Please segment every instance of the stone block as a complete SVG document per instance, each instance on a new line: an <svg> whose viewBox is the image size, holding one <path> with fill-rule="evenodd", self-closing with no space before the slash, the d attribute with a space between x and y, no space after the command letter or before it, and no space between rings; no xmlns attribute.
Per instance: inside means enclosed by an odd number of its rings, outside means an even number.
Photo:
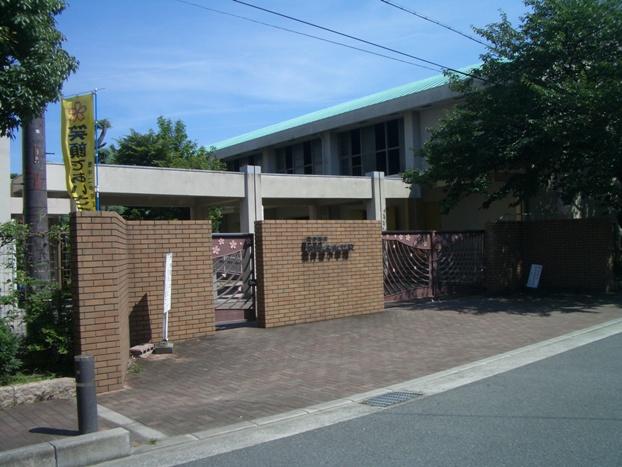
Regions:
<svg viewBox="0 0 622 467"><path fill-rule="evenodd" d="M0 388L0 408L9 408L15 406L15 401L14 386L4 386Z"/></svg>

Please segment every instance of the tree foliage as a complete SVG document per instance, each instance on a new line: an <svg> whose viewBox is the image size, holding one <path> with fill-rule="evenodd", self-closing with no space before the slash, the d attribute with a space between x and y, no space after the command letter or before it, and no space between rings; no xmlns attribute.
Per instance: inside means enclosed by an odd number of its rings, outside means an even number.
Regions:
<svg viewBox="0 0 622 467"><path fill-rule="evenodd" d="M15 345L19 344L19 360L12 360L13 372L21 365L32 371L41 372L66 373L70 372L73 352L73 333L72 310L70 305L71 285L64 281L40 281L28 275L26 247L29 237L36 234L31 233L27 225L13 221L0 224L0 247L7 251L12 250L14 254L5 256L6 263L1 266L14 272L13 277L7 281L4 294L0 296L0 304L9 311L4 324L10 321L22 321L25 326L26 334L21 339L12 341L6 336L0 338ZM52 227L46 235L51 243L57 245L67 240L68 232L68 224L59 224ZM3 358L10 362L8 355L15 350L12 346L10 350ZM4 377L10 376L11 372L5 369ZM0 370L0 380L4 376Z"/></svg>
<svg viewBox="0 0 622 467"><path fill-rule="evenodd" d="M116 144L100 151L100 162L105 163L173 168L209 170L225 170L225 163L214 157L211 151L193 141L188 137L185 124L181 120L173 121L160 116L157 120L157 130L150 130L144 134L131 129L130 134L119 139ZM114 210L127 219L189 219L188 209L176 207L115 207ZM212 222L212 229L217 232L222 219L222 208L214 207L209 210L208 216Z"/></svg>
<svg viewBox="0 0 622 467"><path fill-rule="evenodd" d="M500 22L475 30L492 45L482 57L482 64L472 72L486 81L452 76L452 88L464 94L464 100L443 118L422 151L430 167L426 171L405 173L405 181L426 184L440 184L446 192L445 208L450 208L467 195L478 193L486 195L485 208L496 200L511 197L518 201L524 201L545 190L557 191L568 202L578 198L587 199L604 211L622 211L622 61L622 3L618 0L525 0L528 11L516 28L502 14Z"/></svg>
<svg viewBox="0 0 622 467"><path fill-rule="evenodd" d="M222 161L214 157L212 153L204 147L199 145L188 137L185 124L181 120L174 121L160 116L157 120L157 130L151 129L145 133L140 133L134 130L130 130L130 134L119 139L116 145L112 145L104 154L106 162L126 165L131 165L210 170L222 170L226 167Z"/></svg>
<svg viewBox="0 0 622 467"><path fill-rule="evenodd" d="M61 13L65 7L65 2L61 0L0 0L0 87L0 136L13 136L15 130L25 121L42 113L48 103L58 100L63 83L71 73L76 71L79 62L61 47L65 37L56 29L55 16Z"/></svg>

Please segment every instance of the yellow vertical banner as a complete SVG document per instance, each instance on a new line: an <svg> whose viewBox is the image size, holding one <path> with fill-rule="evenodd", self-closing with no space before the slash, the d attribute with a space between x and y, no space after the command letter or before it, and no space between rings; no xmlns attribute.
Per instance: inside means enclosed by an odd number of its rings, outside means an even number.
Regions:
<svg viewBox="0 0 622 467"><path fill-rule="evenodd" d="M61 141L66 177L66 184L69 195L74 200L79 211L92 211L96 209L95 177L95 126L93 94L87 94L61 100Z"/></svg>

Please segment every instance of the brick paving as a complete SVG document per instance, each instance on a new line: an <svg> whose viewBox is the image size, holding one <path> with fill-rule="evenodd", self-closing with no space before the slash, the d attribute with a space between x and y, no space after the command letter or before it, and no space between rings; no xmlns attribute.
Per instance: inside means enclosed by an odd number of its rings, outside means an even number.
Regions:
<svg viewBox="0 0 622 467"><path fill-rule="evenodd" d="M517 297L508 298L480 298L476 297L392 306L382 313L272 329L244 328L221 331L212 336L176 344L174 356L140 361L141 371L128 377L128 389L100 396L99 402L109 408L169 435L180 434L212 428L324 402L436 372L617 318L622 318L622 301L619 297L589 298L565 297Z"/></svg>
<svg viewBox="0 0 622 467"><path fill-rule="evenodd" d="M212 428L328 401L439 371L610 320L622 317L622 298L608 297L597 299L571 297L517 298L471 298L393 305L382 313L272 329L244 328L221 331L212 336L176 344L174 356L140 361L141 373L129 375L128 389L100 395L98 403L169 435L180 434ZM75 402L60 400L36 403L0 410L0 451L78 434ZM112 428L112 424L100 418L100 429ZM133 436L133 443L145 441Z"/></svg>
<svg viewBox="0 0 622 467"><path fill-rule="evenodd" d="M8 409L0 409L0 451L7 450L44 442L59 438L78 435L77 410L75 401L65 400L54 400L22 405ZM99 418L99 430L113 428L112 424Z"/></svg>

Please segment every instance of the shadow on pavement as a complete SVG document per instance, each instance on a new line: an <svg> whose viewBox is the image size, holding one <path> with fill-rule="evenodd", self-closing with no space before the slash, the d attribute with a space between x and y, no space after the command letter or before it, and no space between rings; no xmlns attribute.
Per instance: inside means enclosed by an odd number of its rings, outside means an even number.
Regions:
<svg viewBox="0 0 622 467"><path fill-rule="evenodd" d="M597 308L604 305L622 306L622 295L614 294L593 295L521 293L501 297L489 296L472 296L448 298L435 300L425 299L391 303L385 305L386 309L398 308L404 310L440 310L481 315L491 313L505 313L510 314L548 316L553 312L570 313L598 313Z"/></svg>
<svg viewBox="0 0 622 467"><path fill-rule="evenodd" d="M80 434L79 431L75 430L62 429L49 427L36 427L29 430L30 433L44 434L56 436L77 436Z"/></svg>

